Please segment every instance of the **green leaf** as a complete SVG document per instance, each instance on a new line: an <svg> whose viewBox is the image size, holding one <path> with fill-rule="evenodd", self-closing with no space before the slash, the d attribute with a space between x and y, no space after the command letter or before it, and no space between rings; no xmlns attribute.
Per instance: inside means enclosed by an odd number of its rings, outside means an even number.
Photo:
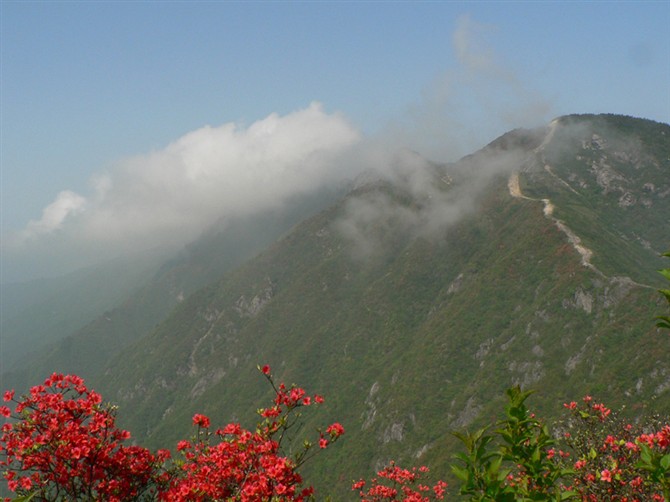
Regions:
<svg viewBox="0 0 670 502"><path fill-rule="evenodd" d="M34 492L29 495L19 497L12 499L12 502L27 502L33 499L37 494L37 492Z"/></svg>
<svg viewBox="0 0 670 502"><path fill-rule="evenodd" d="M458 478L463 481L467 481L470 475L470 471L464 468L454 465L450 465L452 471L456 476Z"/></svg>
<svg viewBox="0 0 670 502"><path fill-rule="evenodd" d="M466 454L461 452L458 452L454 454L453 457L465 463L466 464L470 464L470 459Z"/></svg>
<svg viewBox="0 0 670 502"><path fill-rule="evenodd" d="M565 491L561 493L560 498L562 500L566 500L574 498L578 498L578 496L577 492L573 491Z"/></svg>
<svg viewBox="0 0 670 502"><path fill-rule="evenodd" d="M666 454L661 458L660 462L660 466L666 471L670 470L670 454Z"/></svg>
<svg viewBox="0 0 670 502"><path fill-rule="evenodd" d="M503 460L502 456L497 456L491 463L488 468L488 473L490 477L495 478L501 466Z"/></svg>

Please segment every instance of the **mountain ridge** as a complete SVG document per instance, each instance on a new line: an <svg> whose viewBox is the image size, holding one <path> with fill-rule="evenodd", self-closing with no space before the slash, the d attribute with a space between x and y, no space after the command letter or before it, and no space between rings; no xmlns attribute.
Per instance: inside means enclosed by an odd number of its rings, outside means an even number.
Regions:
<svg viewBox="0 0 670 502"><path fill-rule="evenodd" d="M617 129L617 121L632 120L616 117L594 124L579 118L576 131L562 123L539 151L546 136L516 132L453 165L422 164L370 184L362 184L334 206L305 221L253 260L189 299L153 333L132 348L136 356L114 361L106 370L104 388L110 398L135 412L126 424L155 447L186 433L190 414L203 411L224 421L249 418L267 391L254 373L257 363L269 363L284 381L306 382L331 399L327 418L341 419L350 432L338 452L308 468L320 488L333 487L338 496L345 494L342 480L372 470L391 458L407 462L417 458L445 471L454 442L447 431L475 425L494 413L506 385L541 388L534 405L554 417L561 402L589 392L615 405L627 402L633 410L652 405L670 410L669 342L657 335L651 318L663 305L655 293L655 267L662 262L632 234L637 230L623 212L654 210L662 215L637 233L648 242L659 241L648 229L667 234L667 180L659 179L651 205L619 205L620 189L631 192L638 179L629 174L614 187L597 184L602 170L636 171L621 160L614 164L619 145L602 127ZM651 162L638 166L655 179L670 169L667 143L661 143ZM567 229L595 253L586 267ZM520 188L530 199L512 197L509 180L518 171ZM613 149L592 147L593 135L611 139ZM622 354L619 347L649 347L646 353ZM555 210L548 215L542 200L550 200ZM607 237L601 242L591 236L597 230ZM644 158L630 154L634 165ZM160 353L160 365L150 363ZM635 190L638 201L645 191Z"/></svg>
<svg viewBox="0 0 670 502"><path fill-rule="evenodd" d="M659 336L652 319L664 306L654 290L663 283L654 271L664 265L656 251L662 250L670 233L670 125L614 115L560 117L544 129L511 131L456 163L441 165L402 151L378 177L360 180L344 197L299 223L257 255L184 298L163 321L131 342L88 378L94 387L121 408L120 421L141 443L169 448L177 438L188 436L192 413L207 413L218 423L230 421L254 422L254 411L271 394L255 370L257 364L270 364L278 378L326 395L327 405L304 424L307 429L327 420L340 420L347 430L346 440L306 469L321 494L346 499L350 480L393 459L406 463L424 462L440 473L446 472L455 441L448 431L476 426L496 416L503 390L510 385L539 389L531 405L548 417L556 416L562 403L589 393L614 405L628 404L628 410L670 409L670 340Z"/></svg>

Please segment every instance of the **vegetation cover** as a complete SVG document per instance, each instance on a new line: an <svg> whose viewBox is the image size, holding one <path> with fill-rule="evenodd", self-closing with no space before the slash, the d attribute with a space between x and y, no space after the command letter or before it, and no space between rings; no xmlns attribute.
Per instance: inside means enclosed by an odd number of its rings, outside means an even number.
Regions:
<svg viewBox="0 0 670 502"><path fill-rule="evenodd" d="M326 449L343 436L344 427L337 422L318 432L314 440L304 439L296 450L295 439L287 446L291 430L300 424L301 409L325 401L321 395L308 396L301 387L273 383L269 366L260 368L276 395L272 405L257 411L261 419L254 432L243 428L235 422L212 431L209 417L197 413L191 420L197 431L191 440L180 440L175 447L180 457L174 459L166 449L153 453L143 447L125 444L131 435L115 426L115 409L108 405L77 376L55 374L18 400L12 391L5 392L3 400L16 402L13 412L8 406L0 406L0 414L15 421L4 423L0 440L1 465L9 489L19 495L14 501L108 500L113 501L151 500L174 501L301 501L315 498L313 487L304 485L298 468L320 450ZM560 437L552 436L547 426L530 412L524 401L532 393L515 388L507 390L506 418L492 426L472 433L455 433L466 449L457 455L452 470L463 483L457 493L472 501L501 501L566 500L668 501L670 494L670 423L656 419L630 424L617 418L608 407L586 396L581 407L575 401L563 405L570 413ZM368 482L362 478L351 485L362 502L390 501L419 502L445 499L448 483L438 479L432 486L422 479L430 470L425 466L406 469L391 462Z"/></svg>
<svg viewBox="0 0 670 502"><path fill-rule="evenodd" d="M9 490L19 495L14 501L104 500L115 501L148 500L177 501L302 501L315 498L313 486L303 487L303 479L298 470L307 460L342 437L345 428L338 422L331 424L312 441L305 438L297 449L291 431L301 423L301 408L325 403L322 395L309 395L297 385L274 384L269 365L258 367L272 387L275 397L271 406L257 410L261 420L254 431L243 429L239 423L230 423L211 432L211 418L196 413L191 420L197 431L191 440L180 440L175 447L181 458L173 459L169 450L150 451L144 447L123 444L130 439L130 433L115 426L115 407L102 404L102 396L86 387L80 376L54 374L41 385L32 387L29 394L17 399L14 391L5 391L3 401L15 403L14 409L1 405L0 414L7 419L0 432L0 465ZM451 469L462 482L458 493L471 501L600 500L665 502L670 499L670 424L665 417L644 417L633 424L624 420L590 396L585 396L581 407L575 400L563 405L571 415L556 428L561 434L552 434L548 426L531 413L524 401L533 393L516 387L507 390L506 419L472 433L453 432L465 445ZM364 478L351 484L362 502L427 502L445 499L448 484L440 479L432 486L421 481L430 470L427 466L402 468L392 461L368 482ZM665 316L659 316L660 326L666 329ZM660 272L669 280L667 268Z"/></svg>
<svg viewBox="0 0 670 502"><path fill-rule="evenodd" d="M223 275L212 274L210 286L185 296L166 318L146 321L147 304L137 303L136 314L149 324L144 331L127 330L126 318L99 319L100 337L70 337L44 357L17 363L21 379L2 378L9 388L42 381L49 373L78 374L123 410L116 423L132 432L133 445L143 445L165 473L186 460L182 454L210 455L194 438L189 449L177 450L195 415L213 417L254 433L254 412L259 404L276 398L274 390L252 374L256 360L270 363L278 380L308 383L328 396L328 407L313 407L284 435L282 456L291 458L302 450L301 433L337 421L347 426L346 441L300 466L300 475L311 482L319 496L348 501L355 481L354 497L406 496L406 488L434 498L439 476L451 483L446 497L457 498L462 484L465 497L487 497L486 490L496 490L497 497L581 496L589 498L663 496L663 429L668 417L653 417L649 410L670 410L670 337L660 337L650 320L660 309L659 250L666 249L670 203L670 126L619 116L564 116L541 131L516 131L454 165L436 165L415 158L396 179L357 184L344 200L300 223L261 254ZM477 185L469 182L491 163L504 160L504 166ZM180 264L180 278L208 271L205 260L193 269L188 260ZM531 397L536 416L521 414L530 387L542 390ZM538 445L534 450L512 447L506 438L517 437ZM505 396L515 415L497 421ZM204 245L199 256L219 256L221 247ZM136 497L158 497L155 481ZM157 452L170 447L173 457L161 464ZM614 410L600 421L601 400ZM112 457L129 440L123 440L109 450ZM109 337L111 328L133 336ZM209 438L213 446L224 440L214 432ZM545 481L528 481L542 471ZM587 403L575 396L599 396ZM592 439L577 442L582 430ZM379 472L372 480L358 479Z"/></svg>

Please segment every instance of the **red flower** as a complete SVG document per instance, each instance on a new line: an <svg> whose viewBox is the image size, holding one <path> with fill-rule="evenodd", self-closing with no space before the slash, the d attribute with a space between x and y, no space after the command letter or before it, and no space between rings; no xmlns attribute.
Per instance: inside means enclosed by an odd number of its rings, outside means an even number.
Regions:
<svg viewBox="0 0 670 502"><path fill-rule="evenodd" d="M373 478L367 491L363 491L366 485L365 479L352 484L352 490L358 490L362 502L400 501L405 502L427 502L431 500L443 500L446 492L447 483L439 480L432 488L420 483L421 475L429 471L423 466L419 468L405 469L398 467L393 461L378 473L378 478ZM392 483L392 486L385 486L384 482ZM434 498L428 496L432 490Z"/></svg>
<svg viewBox="0 0 670 502"><path fill-rule="evenodd" d="M345 433L343 426L340 424L336 422L329 426L326 430L327 433L332 437L338 437Z"/></svg>
<svg viewBox="0 0 670 502"><path fill-rule="evenodd" d="M230 423L232 424L228 424L223 428L216 432L220 435L240 435L242 431L242 427L238 424L234 424Z"/></svg>
<svg viewBox="0 0 670 502"><path fill-rule="evenodd" d="M114 409L108 406L101 406L101 399L99 395L87 389L80 378L72 375L53 374L42 385L33 387L16 405L15 412L22 417L15 423L3 425L0 443L3 458L2 463L10 490L26 495L37 486L59 493L64 500L80 500L84 498L107 500L134 499L148 488L154 472L155 457L146 449L135 446L126 446L121 443L129 437L129 433L115 427ZM4 395L6 400L14 399L11 392Z"/></svg>
<svg viewBox="0 0 670 502"><path fill-rule="evenodd" d="M200 414L195 414L193 417L193 424L200 427L205 428L209 428L210 426L210 420L207 416Z"/></svg>
<svg viewBox="0 0 670 502"><path fill-rule="evenodd" d="M260 415L265 418L270 418L279 416L281 413L281 409L277 406L273 406L273 407L260 410Z"/></svg>
<svg viewBox="0 0 670 502"><path fill-rule="evenodd" d="M612 481L612 477L611 473L612 472L607 469L605 469L601 471L600 475L600 479L605 482L610 482Z"/></svg>
<svg viewBox="0 0 670 502"><path fill-rule="evenodd" d="M359 481L352 484L352 490L358 490L364 487L366 483L365 480L359 480Z"/></svg>
<svg viewBox="0 0 670 502"><path fill-rule="evenodd" d="M169 450L160 450L154 455L144 448L121 444L130 437L130 433L115 427L114 407L102 405L102 396L86 388L79 376L53 374L40 386L32 387L30 394L17 403L13 414L21 418L14 422L0 426L0 461L8 487L20 496L31 495L37 489L58 494L65 500L89 499L115 501L143 499L174 502L235 499L244 502L274 500L278 502L303 501L312 495L314 489L302 486L303 480L297 470L301 457L283 457L279 449L280 440L288 426L286 419L295 408L324 400L321 396L308 397L303 389L293 386L288 390L283 383L276 386L271 382L276 394L274 406L258 411L265 419L251 432L234 423L217 429L215 435L200 430L210 428L210 418L196 413L191 420L198 429L196 442L179 441L176 448L183 459L171 462ZM319 439L319 447L324 448L345 432L340 423L333 423ZM11 409L0 406L0 415L11 415ZM5 393L5 400L13 400L14 393ZM264 374L269 375L269 365L262 368ZM305 452L311 445L306 441Z"/></svg>

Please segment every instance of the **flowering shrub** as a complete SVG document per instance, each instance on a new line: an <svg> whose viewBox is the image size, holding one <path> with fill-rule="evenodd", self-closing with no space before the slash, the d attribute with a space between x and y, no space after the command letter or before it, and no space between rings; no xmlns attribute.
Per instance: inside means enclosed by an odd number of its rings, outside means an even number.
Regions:
<svg viewBox="0 0 670 502"><path fill-rule="evenodd" d="M301 408L325 401L320 395L309 396L299 387L273 384L269 366L260 369L275 390L274 405L258 411L262 419L254 433L236 424L229 424L210 433L210 419L198 413L192 419L198 431L192 441L180 441L176 448L183 458L172 461L169 451L159 450L155 455L143 447L123 445L130 437L129 432L115 428L115 408L103 404L100 396L86 387L78 376L54 374L40 386L33 387L28 395L17 401L12 390L4 393L4 401L17 403L13 411L7 406L0 407L0 415L11 420L2 426L0 441L0 463L9 489L27 500L100 500L113 501L146 499L172 501L237 500L242 501L300 501L310 497L313 491L311 487L302 487L302 478L296 469L317 452L338 440L345 430L338 422L318 432L318 449L314 449L312 442L305 440L301 450L291 458L282 454L281 446L286 433L299 419Z"/></svg>
<svg viewBox="0 0 670 502"><path fill-rule="evenodd" d="M670 425L668 418L650 417L633 425L620 418L618 414L589 396L584 397L582 405L572 401L563 405L571 416L559 426L563 433L555 438L549 434L547 427L530 413L524 402L531 392L521 392L519 387L507 390L509 400L506 419L499 422L492 434L487 427L474 433L454 433L464 444L467 452L455 454L461 465L452 465L452 471L463 481L459 492L473 501L561 500L642 502L647 501L670 501Z"/></svg>
<svg viewBox="0 0 670 502"><path fill-rule="evenodd" d="M229 424L211 433L210 428L210 418L196 413L192 422L197 428L197 434L193 441L180 441L177 446L184 460L178 463L167 489L159 493L160 500L173 501L238 500L243 501L301 501L312 495L312 487L301 488L303 480L296 469L315 453L312 442L305 440L302 449L292 459L281 454L281 446L286 432L298 422L300 408L324 402L320 395L308 396L303 389L295 386L288 388L283 384L276 386L273 382L268 365L261 369L275 391L274 405L257 411L262 419L255 432L248 431L237 424ZM344 433L343 427L335 422L323 432L319 432L318 442L320 449L326 448Z"/></svg>
<svg viewBox="0 0 670 502"><path fill-rule="evenodd" d="M580 406L575 401L564 405L571 415L564 425L563 441L572 454L569 460L565 459L566 468L572 467L572 487L582 500L590 501L609 500L631 501L666 500L670 497L670 425L657 417L648 418L641 422L633 424L623 420L620 416L600 403L596 403L590 396L586 396Z"/></svg>
<svg viewBox="0 0 670 502"><path fill-rule="evenodd" d="M15 418L16 422L3 424L0 440L0 451L3 455L0 466L4 468L9 489L20 495L35 494L39 499L48 500L68 499L73 500L89 499L126 500L136 498L151 489L160 464L169 454L162 451L153 456L146 448L123 445L130 437L129 432L116 428L114 409L101 404L101 396L86 388L81 378L75 376L54 374L41 385L33 387L22 400L16 401L12 391L4 393L4 402L17 402L13 415L7 406L0 407L0 414L8 418Z"/></svg>
<svg viewBox="0 0 670 502"><path fill-rule="evenodd" d="M371 480L368 489L364 489L368 483L364 480L360 480L352 485L352 490L359 492L361 502L380 502L384 501L393 502L429 502L433 500L443 500L446 492L447 483L440 480L432 487L419 483L421 476L430 470L424 466L410 470L399 467L393 462L377 473L378 477Z"/></svg>

